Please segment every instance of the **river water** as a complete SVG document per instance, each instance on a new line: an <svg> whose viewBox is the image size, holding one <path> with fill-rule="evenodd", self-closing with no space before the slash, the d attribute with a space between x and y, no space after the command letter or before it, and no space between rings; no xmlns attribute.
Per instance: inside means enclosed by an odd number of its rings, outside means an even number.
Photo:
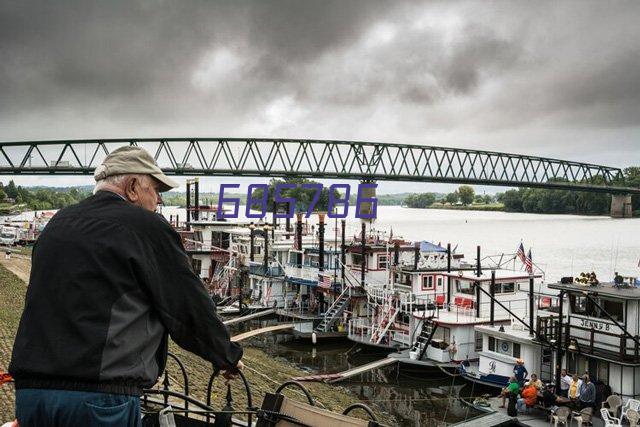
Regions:
<svg viewBox="0 0 640 427"><path fill-rule="evenodd" d="M338 384L348 389L378 414L383 412L392 416L397 426L442 426L459 422L480 415L478 411L463 403L459 396L468 401L490 390L475 386L439 371L410 370L405 367L393 366L373 370ZM340 372L385 357L386 353L355 344L347 340L338 340L332 339L318 342L315 346L307 341L295 340L290 334L269 334L252 338L249 342L250 346L258 347L268 354L294 364L311 374ZM254 321L250 324L237 325L233 327L234 333L268 325L276 320Z"/></svg>

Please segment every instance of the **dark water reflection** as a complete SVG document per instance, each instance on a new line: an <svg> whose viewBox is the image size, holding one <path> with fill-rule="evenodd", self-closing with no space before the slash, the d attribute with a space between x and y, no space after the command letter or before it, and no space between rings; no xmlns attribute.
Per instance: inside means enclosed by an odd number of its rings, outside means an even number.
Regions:
<svg viewBox="0 0 640 427"><path fill-rule="evenodd" d="M471 393L478 395L483 392L458 378L454 378L440 371L417 371L398 366L392 366L373 370L350 379L340 384L350 390L376 411L382 411L392 415L400 426L439 426L455 423L479 415L477 411L464 404L457 396L469 397ZM250 340L250 345L261 349L267 353L293 363L310 374L340 372L382 358L385 354L367 347L357 345L347 340L332 340L320 341L314 346L309 341L297 340L287 332L256 337ZM266 321L254 321L250 324L234 326L235 333L276 323L274 319Z"/></svg>

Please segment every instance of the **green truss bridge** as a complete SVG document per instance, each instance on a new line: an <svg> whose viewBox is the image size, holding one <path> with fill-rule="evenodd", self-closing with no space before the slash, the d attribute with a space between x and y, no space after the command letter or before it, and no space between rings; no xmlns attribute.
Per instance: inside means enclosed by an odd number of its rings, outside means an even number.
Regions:
<svg viewBox="0 0 640 427"><path fill-rule="evenodd" d="M416 145L345 141L236 138L159 138L155 139L108 139L0 142L0 175L73 175L92 174L94 169L111 150L123 145L137 145L145 148L154 155L159 165L167 174L193 176L306 177L310 178L458 183L518 187L537 187L611 193L615 195L640 194L640 188L632 188L625 185L621 169L607 166L531 156L486 151Z"/></svg>

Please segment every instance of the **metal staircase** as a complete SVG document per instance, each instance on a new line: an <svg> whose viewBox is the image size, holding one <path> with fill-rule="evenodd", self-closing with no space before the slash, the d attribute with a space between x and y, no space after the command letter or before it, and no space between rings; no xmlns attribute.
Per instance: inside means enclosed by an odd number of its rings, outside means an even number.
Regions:
<svg viewBox="0 0 640 427"><path fill-rule="evenodd" d="M432 340L437 328L437 323L432 320L432 318L426 318L423 322L420 334L418 336L411 349L411 352L418 354L416 360L421 360L426 352L427 348Z"/></svg>
<svg viewBox="0 0 640 427"><path fill-rule="evenodd" d="M349 304L350 298L347 287L334 302L329 308L325 314L321 322L316 326L315 331L318 332L328 332L331 327L338 319L344 311Z"/></svg>
<svg viewBox="0 0 640 427"><path fill-rule="evenodd" d="M214 272L211 278L210 285L214 294L217 294L222 297L227 296L227 291L237 271L236 260L233 256L225 264L219 263L217 264Z"/></svg>
<svg viewBox="0 0 640 427"><path fill-rule="evenodd" d="M400 309L394 306L393 302L392 300L384 312L383 317L380 322L378 327L374 330L372 334L371 341L376 344L380 344L391 327L394 323L397 316L400 311Z"/></svg>

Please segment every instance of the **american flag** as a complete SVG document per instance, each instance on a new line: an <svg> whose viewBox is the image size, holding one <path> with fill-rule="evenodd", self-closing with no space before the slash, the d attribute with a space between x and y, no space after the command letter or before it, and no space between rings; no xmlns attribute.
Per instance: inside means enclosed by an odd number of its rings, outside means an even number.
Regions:
<svg viewBox="0 0 640 427"><path fill-rule="evenodd" d="M521 242L517 250L517 255L522 262L522 263L526 264L526 259L525 250L523 245L522 242Z"/></svg>
<svg viewBox="0 0 640 427"><path fill-rule="evenodd" d="M529 249L528 254L525 261L526 271L530 274L534 273L533 272L533 265L531 249Z"/></svg>
<svg viewBox="0 0 640 427"><path fill-rule="evenodd" d="M319 274L318 277L318 286L322 287L323 288L330 288L331 286L331 276L324 274Z"/></svg>

